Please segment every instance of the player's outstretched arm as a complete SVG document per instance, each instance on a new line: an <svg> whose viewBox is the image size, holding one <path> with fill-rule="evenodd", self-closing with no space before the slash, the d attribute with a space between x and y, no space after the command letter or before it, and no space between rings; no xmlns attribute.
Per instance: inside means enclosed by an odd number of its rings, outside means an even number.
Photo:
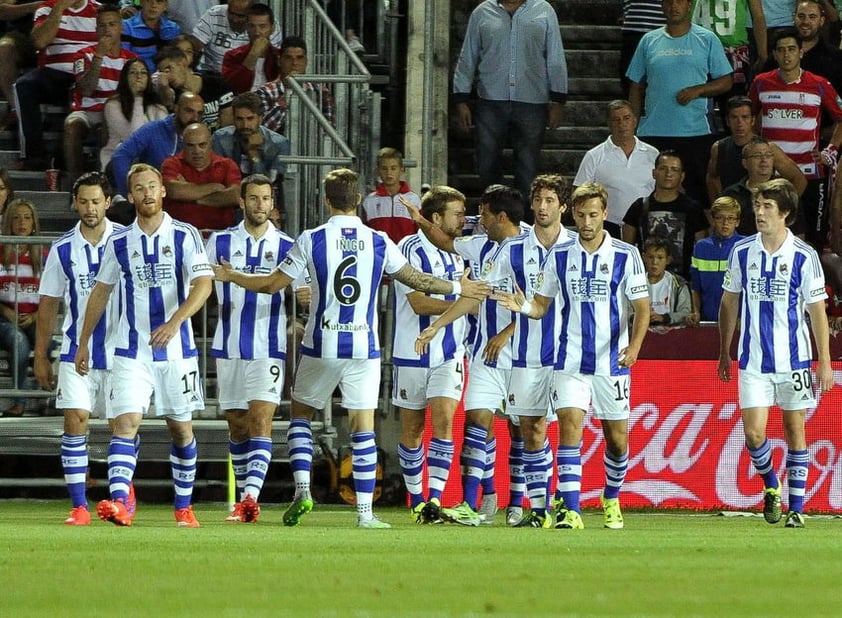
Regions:
<svg viewBox="0 0 842 618"><path fill-rule="evenodd" d="M720 305L719 316L719 334L720 344L718 373L721 380L727 383L731 378L731 361L730 352L731 342L736 329L738 316L739 294L724 290Z"/></svg>
<svg viewBox="0 0 842 618"><path fill-rule="evenodd" d="M810 325L816 345L818 360L816 371L816 386L820 392L830 391L834 384L830 359L829 340L829 326L824 301L819 301L805 306L810 318Z"/></svg>
<svg viewBox="0 0 842 618"><path fill-rule="evenodd" d="M97 282L91 293L87 304L76 354L74 361L77 373L84 376L88 374L90 357L88 345L94 329L105 311L114 285Z"/></svg>
<svg viewBox="0 0 842 618"><path fill-rule="evenodd" d="M425 353L430 342L434 337L439 329L443 328L469 312L474 312L479 305L480 301L463 296L458 298L455 302L428 327L421 332L417 338L415 344L415 350L419 355Z"/></svg>
<svg viewBox="0 0 842 618"><path fill-rule="evenodd" d="M227 260L220 258L220 265L212 265L214 276L214 280L222 282L230 282L254 292L272 294L276 293L288 286L294 279L277 269L267 274L248 274L235 270Z"/></svg>
<svg viewBox="0 0 842 618"><path fill-rule="evenodd" d="M36 319L36 338L35 342L33 370L35 377L42 389L51 391L55 387L52 366L48 356L49 350L49 343L51 339L61 300L60 298L49 296L41 294Z"/></svg>
<svg viewBox="0 0 842 618"><path fill-rule="evenodd" d="M468 275L470 271L466 269L460 281L454 282L442 279L421 271L406 263L393 277L398 281L416 290L436 294L448 295L454 294L480 301L490 294L490 287L485 281L469 279Z"/></svg>
<svg viewBox="0 0 842 618"><path fill-rule="evenodd" d="M455 253L453 238L422 216L419 209L402 195L398 195L398 199L406 208L412 219L434 246L441 250L451 253Z"/></svg>
<svg viewBox="0 0 842 618"><path fill-rule="evenodd" d="M553 298L537 294L530 300L526 300L525 295L519 287L515 284L515 292L511 293L500 290L495 290L492 296L500 305L511 311L517 312L531 319L542 319L547 312Z"/></svg>

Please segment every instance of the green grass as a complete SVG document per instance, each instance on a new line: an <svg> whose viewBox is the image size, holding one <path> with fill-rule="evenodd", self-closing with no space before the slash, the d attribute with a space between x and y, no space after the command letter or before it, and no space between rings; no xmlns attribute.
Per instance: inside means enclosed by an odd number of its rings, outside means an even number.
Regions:
<svg viewBox="0 0 842 618"><path fill-rule="evenodd" d="M65 502L2 501L0 511L0 616L114 616L252 617L265 616L634 616L709 616L838 615L840 600L840 520L808 518L806 530L791 530L765 524L761 518L731 518L677 514L627 513L625 531L602 530L600 513L585 513L585 531L506 529L499 513L494 527L416 526L404 510L378 509L379 514L396 527L392 530L357 530L351 508L318 507L295 529L280 525L281 506L265 506L259 524L226 524L224 506L200 503L195 509L202 529L177 529L169 507L141 504L133 527L122 529L96 520L86 529L60 525L68 509Z"/></svg>

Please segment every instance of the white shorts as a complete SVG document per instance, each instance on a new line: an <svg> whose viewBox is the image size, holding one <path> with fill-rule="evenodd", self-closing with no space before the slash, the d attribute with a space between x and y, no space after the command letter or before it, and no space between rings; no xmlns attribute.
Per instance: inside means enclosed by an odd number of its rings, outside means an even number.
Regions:
<svg viewBox="0 0 842 618"><path fill-rule="evenodd" d="M554 370L552 366L532 368L518 367L512 368L508 391L506 412L513 416L532 416L539 417L548 415L552 407L551 402L554 380Z"/></svg>
<svg viewBox="0 0 842 618"><path fill-rule="evenodd" d="M393 375L392 404L403 409L416 410L425 410L429 399L437 397L444 397L458 401L462 398L464 371L464 362L460 359L445 362L438 366L433 368L398 366L393 366Z"/></svg>
<svg viewBox="0 0 842 618"><path fill-rule="evenodd" d="M218 394L219 407L223 410L247 410L251 401L263 401L276 404L280 403L283 388L285 361L277 358L248 360L242 359L226 359L216 358Z"/></svg>
<svg viewBox="0 0 842 618"><path fill-rule="evenodd" d="M78 119L85 123L86 127L89 129L102 125L104 121L104 116L103 112L98 112L81 110L77 110L70 113L66 118L65 122L72 119Z"/></svg>
<svg viewBox="0 0 842 618"><path fill-rule="evenodd" d="M155 416L165 416L179 422L191 421L193 412L204 409L203 392L197 359L193 358L168 361L142 361L116 356L114 360L112 374L112 406L115 417L127 413L148 413L153 393L155 398Z"/></svg>
<svg viewBox="0 0 842 618"><path fill-rule="evenodd" d="M481 358L471 363L469 382L465 393L464 410L471 410L485 409L493 412L503 409L508 392L511 370L487 366Z"/></svg>
<svg viewBox="0 0 842 618"><path fill-rule="evenodd" d="M816 401L813 389L811 368L789 372L769 374L761 374L744 371L739 371L739 401L741 409L761 407L769 408L776 403L782 410L797 411L815 407Z"/></svg>
<svg viewBox="0 0 842 618"><path fill-rule="evenodd" d="M379 359L325 359L302 355L296 370L292 395L295 400L318 410L324 409L331 398L336 387L339 386L342 396L342 407L354 410L373 410L378 408L379 400L381 363Z"/></svg>
<svg viewBox="0 0 842 618"><path fill-rule="evenodd" d="M56 409L76 409L85 410L92 414L98 414L100 418L109 419L114 418L110 397L112 370L91 370L87 376L82 376L77 373L74 363L68 362L60 362L58 373L56 400Z"/></svg>
<svg viewBox="0 0 842 618"><path fill-rule="evenodd" d="M609 376L577 374L554 371L554 381L553 402L556 410L564 408L577 408L587 412L592 407L594 418L602 420L619 420L628 419L630 414L629 392L630 386L630 375Z"/></svg>

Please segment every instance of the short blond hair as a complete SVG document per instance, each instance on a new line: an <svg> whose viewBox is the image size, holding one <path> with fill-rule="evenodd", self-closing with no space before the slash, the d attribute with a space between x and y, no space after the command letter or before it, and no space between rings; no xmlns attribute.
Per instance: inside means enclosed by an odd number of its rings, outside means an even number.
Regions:
<svg viewBox="0 0 842 618"><path fill-rule="evenodd" d="M132 165L127 174L127 187L129 187L129 191L131 191L130 187L131 185L132 177L137 174L145 172L153 172L158 178L163 185L163 180L161 171L151 165L143 163L137 163Z"/></svg>
<svg viewBox="0 0 842 618"><path fill-rule="evenodd" d="M601 200L604 208L608 208L608 195L604 186L598 183L590 182L586 182L575 189L571 197L571 202L574 208L579 205L591 199L597 198Z"/></svg>
<svg viewBox="0 0 842 618"><path fill-rule="evenodd" d="M711 215L714 216L719 213L732 214L739 218L741 214L741 205L735 198L728 196L721 196L714 201L711 208Z"/></svg>

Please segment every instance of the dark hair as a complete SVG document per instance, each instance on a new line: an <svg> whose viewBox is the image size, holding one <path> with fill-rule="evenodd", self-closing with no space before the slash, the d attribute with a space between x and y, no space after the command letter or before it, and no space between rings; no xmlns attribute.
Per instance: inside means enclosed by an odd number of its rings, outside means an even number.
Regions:
<svg viewBox="0 0 842 618"><path fill-rule="evenodd" d="M548 189L555 192L560 204L566 204L569 198L569 186L566 179L562 176L558 174L542 174L534 178L530 188L530 199L534 199L537 192L543 189Z"/></svg>
<svg viewBox="0 0 842 618"><path fill-rule="evenodd" d="M772 50L776 49L778 42L785 38L794 38L799 49L801 49L803 45L803 40L798 30L793 27L787 27L781 29L774 33L771 47Z"/></svg>
<svg viewBox="0 0 842 618"><path fill-rule="evenodd" d="M129 74L131 69L134 65L139 63L143 68L147 70L147 85L145 89L141 94L144 110L150 106L159 102L157 95L153 87L152 82L151 75L144 61L139 58L134 58L127 61L122 69L115 94L109 98L119 100L122 113L127 120L131 121L134 108L134 96L129 85Z"/></svg>
<svg viewBox="0 0 842 618"><path fill-rule="evenodd" d="M245 198L246 190L249 185L253 185L262 186L266 185L273 186L268 176L261 174L251 174L242 179L240 187L241 191L240 194L241 198Z"/></svg>
<svg viewBox="0 0 842 618"><path fill-rule="evenodd" d="M358 204L359 191L358 184L358 175L352 170L345 168L339 168L330 172L325 176L324 183L325 198L330 202L331 207L337 210L348 212L354 211Z"/></svg>
<svg viewBox="0 0 842 618"><path fill-rule="evenodd" d="M102 189L103 193L106 197L110 197L111 189L110 184L107 178L106 174L96 171L88 172L79 177L74 183L72 189L72 193L74 200L78 195L79 191L82 186L98 186Z"/></svg>
<svg viewBox="0 0 842 618"><path fill-rule="evenodd" d="M770 145L769 140L759 136L753 136L740 150L741 154L741 158L747 158L747 151L751 149L754 145Z"/></svg>
<svg viewBox="0 0 842 618"><path fill-rule="evenodd" d="M785 221L787 225L791 225L795 221L798 209L799 195L797 191L792 184L788 180L781 178L777 178L759 184L753 191L754 199L762 198L775 201L778 207L778 211L786 216Z"/></svg>
<svg viewBox="0 0 842 618"><path fill-rule="evenodd" d="M250 16L268 16L270 19L270 23L274 26L275 20L274 14L272 10L268 5L261 3L255 3L247 9L246 13L247 17Z"/></svg>
<svg viewBox="0 0 842 618"><path fill-rule="evenodd" d="M671 258L672 254L672 247L670 241L666 238L660 235L651 235L644 241L643 249L644 255L648 249L661 249L665 251L668 258Z"/></svg>
<svg viewBox="0 0 842 618"><path fill-rule="evenodd" d="M432 215L437 214L441 215L445 212L448 202L456 201L460 201L464 204L466 198L464 194L456 189L445 185L437 185L430 188L423 196L421 200L421 214L427 220L432 221Z"/></svg>
<svg viewBox="0 0 842 618"><path fill-rule="evenodd" d="M260 116L262 111L262 104L259 96L256 92L251 91L242 93L233 98L231 105L232 109L245 108Z"/></svg>
<svg viewBox="0 0 842 618"><path fill-rule="evenodd" d="M736 95L731 97L727 100L726 107L726 111L729 112L735 109L742 107L746 107L753 108L752 102L750 98L746 96L742 95Z"/></svg>
<svg viewBox="0 0 842 618"><path fill-rule="evenodd" d="M282 54L288 48L300 48L304 50L306 55L307 50L307 46L306 42L302 37L294 35L290 35L285 37L282 41L280 47L280 53Z"/></svg>
<svg viewBox="0 0 842 618"><path fill-rule="evenodd" d="M677 158L680 162L683 171L684 167L684 163L682 157L676 150L668 149L660 152L656 157L654 167L657 168L660 163L662 158L666 157L670 157Z"/></svg>
<svg viewBox="0 0 842 618"><path fill-rule="evenodd" d="M487 187L480 198L480 203L492 213L497 215L501 212L505 212L510 222L515 225L519 225L523 217L524 211L524 196L520 191L512 187L499 184L494 184Z"/></svg>
<svg viewBox="0 0 842 618"><path fill-rule="evenodd" d="M187 61L187 57L183 50L173 45L168 45L158 50L153 59L153 61L157 67L162 61L166 60Z"/></svg>
<svg viewBox="0 0 842 618"><path fill-rule="evenodd" d="M117 13L120 18L122 19L119 6L115 3L116 4L107 4L107 3L100 6L97 11L97 18L98 18L108 13Z"/></svg>

